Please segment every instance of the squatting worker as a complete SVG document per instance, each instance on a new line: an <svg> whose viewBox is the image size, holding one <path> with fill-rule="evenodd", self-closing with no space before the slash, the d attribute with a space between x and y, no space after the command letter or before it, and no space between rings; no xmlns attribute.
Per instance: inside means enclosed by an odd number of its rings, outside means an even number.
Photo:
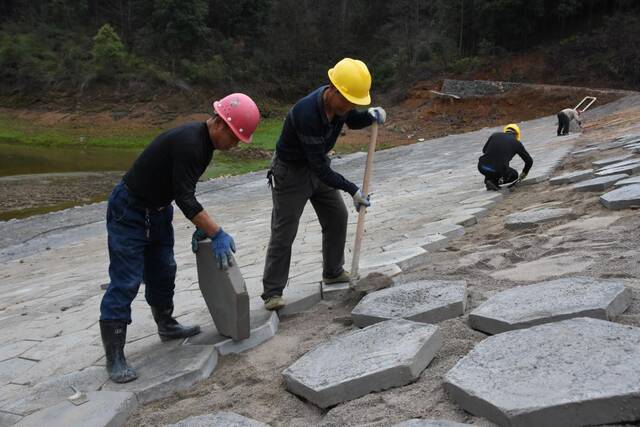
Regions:
<svg viewBox="0 0 640 427"><path fill-rule="evenodd" d="M575 121L581 128L582 122L580 118L581 114L579 110L568 108L561 110L557 115L558 121L557 136L567 135L569 133L571 121Z"/></svg>
<svg viewBox="0 0 640 427"><path fill-rule="evenodd" d="M326 284L349 281L349 273L343 269L348 213L338 189L351 194L356 211L361 206L369 206L369 200L356 185L332 169L327 153L333 149L345 123L350 129L361 129L375 122L384 123L387 114L380 106L364 111L355 110L356 106L370 105L371 76L364 62L346 57L328 71L329 84L315 90L297 102L287 114L268 176L271 185L273 206L271 221L271 235L266 257L263 279L264 290L262 297L268 310L277 310L284 307L282 294L288 280L292 248L304 206L310 201L318 217L322 229L323 279Z"/></svg>
<svg viewBox="0 0 640 427"><path fill-rule="evenodd" d="M173 251L174 235L172 224L174 200L185 216L197 227L192 243L210 236L212 249L221 268L228 264L235 249L234 240L207 213L195 197L196 183L208 166L215 150L228 151L240 142L250 142L260 118L258 109L252 98L240 93L233 93L213 103L214 115L205 122L188 123L165 132L156 137L140 155L112 192L108 201L107 220L110 283L103 297L100 308L100 331L106 355L107 369L112 380L119 383L131 381L137 378L136 372L127 365L124 353L127 325L131 323L131 304L137 294L141 281L145 281L145 298L149 304L162 341L187 337L200 333L199 326L181 326L172 315L176 268Z"/></svg>
<svg viewBox="0 0 640 427"><path fill-rule="evenodd" d="M516 124L509 124L503 128L503 132L497 132L491 135L483 148L483 155L479 158L478 165L478 169L481 174L485 176L484 182L487 190L497 191L500 189L500 185L512 183L517 180L521 181L525 179L533 164L533 160L520 140L521 135L519 126ZM510 161L517 153L525 164L520 176L517 171L509 166Z"/></svg>

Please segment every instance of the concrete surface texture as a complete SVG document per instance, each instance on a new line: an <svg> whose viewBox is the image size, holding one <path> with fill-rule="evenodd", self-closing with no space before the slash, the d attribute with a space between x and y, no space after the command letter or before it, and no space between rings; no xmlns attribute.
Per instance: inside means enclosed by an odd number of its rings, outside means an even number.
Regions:
<svg viewBox="0 0 640 427"><path fill-rule="evenodd" d="M471 327L489 334L495 334L511 330L525 328L544 323L549 323L576 317L590 317L607 320L624 312L631 303L632 294L622 281L616 280L596 279L584 277L572 277L516 287L497 293L471 312L468 320Z"/></svg>
<svg viewBox="0 0 640 427"><path fill-rule="evenodd" d="M5 424L16 422L29 414L65 402L67 393L54 394L66 378L78 378L88 385L86 391L99 391L115 386L104 378L104 357L98 325L99 305L104 291L100 287L108 282L108 259L104 218L106 206L104 202L31 218L0 223L0 323L0 416ZM420 234L439 233L451 238L458 237L504 195L487 192L475 166L487 137L501 127L496 127L376 152L371 190L374 194L368 214L360 267L362 271L393 270L412 267L428 261L430 253L419 246L386 252L383 247ZM236 260L244 278L252 311L260 307L261 279L270 231L271 198L263 171L234 177L227 177L199 183L197 193L198 200L234 238L237 244ZM143 401L184 389L212 372L218 351L211 345L198 350L180 343L161 343L142 289L132 305L133 322L128 329L126 354L137 369L143 360L156 364L152 373L140 369L141 377L131 385L131 391ZM303 214L294 246L289 282L283 293L288 306L279 313L285 315L306 309L321 300L321 228L309 204ZM177 211L174 220L176 261L178 268L174 301L176 318L183 323L206 323L210 316L199 288L196 260L190 246L193 225ZM578 134L556 139L554 133L555 115L520 123L527 148L536 162L523 186L547 179L566 155L572 151ZM361 183L366 154L357 153L333 159L333 168L355 182ZM588 112L594 118L640 104L638 97L626 98ZM349 266L356 221L355 212L350 210L346 257ZM40 405L33 405L37 394L50 396ZM523 163L516 157L511 165L520 171ZM349 195L343 195L349 208L352 204ZM173 365L170 370L166 364L173 354ZM566 260L568 266L576 260Z"/></svg>
<svg viewBox="0 0 640 427"><path fill-rule="evenodd" d="M411 419L394 425L391 427L460 427L471 426L471 424L466 424L444 420L418 419Z"/></svg>
<svg viewBox="0 0 640 427"><path fill-rule="evenodd" d="M442 339L436 326L402 319L396 319L378 323L363 329L335 338L304 355L288 368L283 371L286 387L291 392L308 400L321 408L326 408L373 392L407 384L417 379L433 358L442 345Z"/></svg>
<svg viewBox="0 0 640 427"><path fill-rule="evenodd" d="M553 185L557 185L564 184L573 183L585 180L593 177L593 169L587 169L585 170L574 171L550 178L549 183Z"/></svg>
<svg viewBox="0 0 640 427"><path fill-rule="evenodd" d="M573 216L573 211L568 208L544 208L542 209L533 209L515 213L508 216L505 221L505 227L508 229L518 229L534 227L540 224L563 219L570 218Z"/></svg>
<svg viewBox="0 0 640 427"><path fill-rule="evenodd" d="M485 417L499 425L520 426L576 426L618 423L640 419L640 329L597 319L577 318L516 331L507 332L490 337L480 343L445 375L444 386L450 396L466 411Z"/></svg>
<svg viewBox="0 0 640 427"><path fill-rule="evenodd" d="M606 207L610 209L622 209L640 206L640 184L635 184L618 188L602 195L600 199L601 203Z"/></svg>
<svg viewBox="0 0 640 427"><path fill-rule="evenodd" d="M617 182L630 176L623 173L621 174L615 174L607 176L595 178L574 184L572 188L578 191L603 191L613 186Z"/></svg>
<svg viewBox="0 0 640 427"><path fill-rule="evenodd" d="M218 412L210 414L190 417L173 424L165 426L168 427L211 427L215 426L224 427L269 427L269 425L240 415L232 412Z"/></svg>
<svg viewBox="0 0 640 427"><path fill-rule="evenodd" d="M417 282L401 284L366 295L356 306L351 313L355 325L363 327L389 319L400 318L426 323L436 323L440 321L462 315L465 311L467 296L465 281L422 280Z"/></svg>
<svg viewBox="0 0 640 427"><path fill-rule="evenodd" d="M235 261L226 271L219 268L218 262L211 249L211 241L207 239L198 243L196 259L199 286L209 311L219 333L237 340L249 338L250 330L249 297L242 274Z"/></svg>

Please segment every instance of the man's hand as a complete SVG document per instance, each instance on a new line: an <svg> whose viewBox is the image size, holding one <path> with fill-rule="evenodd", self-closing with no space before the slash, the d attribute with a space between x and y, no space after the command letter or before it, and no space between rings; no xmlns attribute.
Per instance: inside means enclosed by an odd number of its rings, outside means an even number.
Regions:
<svg viewBox="0 0 640 427"><path fill-rule="evenodd" d="M519 183L520 182L526 179L527 177L527 173L521 173L518 179Z"/></svg>
<svg viewBox="0 0 640 427"><path fill-rule="evenodd" d="M191 244L192 248L192 252L195 253L198 251L198 242L205 239L209 237L204 231L198 228L196 228L196 229L192 236Z"/></svg>
<svg viewBox="0 0 640 427"><path fill-rule="evenodd" d="M211 244L214 255L217 259L219 269L225 270L232 265L232 252L236 253L235 243L232 237L221 228L211 237Z"/></svg>
<svg viewBox="0 0 640 427"><path fill-rule="evenodd" d="M359 212L361 206L369 207L370 203L369 196L365 197L361 190L362 189L358 189L356 193L353 194L353 201L355 209Z"/></svg>
<svg viewBox="0 0 640 427"><path fill-rule="evenodd" d="M373 107L368 109L368 112L378 124L382 124L386 121L386 117L387 115L385 110L381 107Z"/></svg>

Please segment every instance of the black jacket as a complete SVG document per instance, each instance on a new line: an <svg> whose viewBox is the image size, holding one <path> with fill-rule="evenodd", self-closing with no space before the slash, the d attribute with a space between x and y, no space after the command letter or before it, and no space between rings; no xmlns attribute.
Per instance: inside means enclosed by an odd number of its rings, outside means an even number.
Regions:
<svg viewBox="0 0 640 427"><path fill-rule="evenodd" d="M513 134L506 132L498 132L491 135L482 150L484 154L479 159L479 163L490 167L500 174L504 173L507 169L512 158L517 154L521 157L525 164L522 173L527 175L533 164L533 160L521 142L519 142Z"/></svg>

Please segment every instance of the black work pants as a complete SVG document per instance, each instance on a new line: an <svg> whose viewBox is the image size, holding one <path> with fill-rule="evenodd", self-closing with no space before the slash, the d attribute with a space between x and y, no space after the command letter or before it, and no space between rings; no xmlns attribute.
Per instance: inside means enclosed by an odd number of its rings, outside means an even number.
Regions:
<svg viewBox="0 0 640 427"><path fill-rule="evenodd" d="M293 166L280 160L275 157L270 172L272 176L272 198L273 204L271 222L271 235L267 252L263 277L264 299L282 294L288 280L292 251L292 245L296 236L300 219L306 203L310 200L320 222L322 234L323 277L335 277L342 273L344 261L344 250L346 237L348 213L339 191L320 182L307 166Z"/></svg>
<svg viewBox="0 0 640 427"><path fill-rule="evenodd" d="M485 166L478 162L478 169L481 174L484 175L486 179L492 182L497 186L511 183L517 180L519 176L518 172L514 169L508 166L499 171L492 170L493 168Z"/></svg>
<svg viewBox="0 0 640 427"><path fill-rule="evenodd" d="M569 132L570 125L570 121L569 117L565 114L561 112L557 114L558 121L558 125L557 134L559 136L563 135L567 135Z"/></svg>

